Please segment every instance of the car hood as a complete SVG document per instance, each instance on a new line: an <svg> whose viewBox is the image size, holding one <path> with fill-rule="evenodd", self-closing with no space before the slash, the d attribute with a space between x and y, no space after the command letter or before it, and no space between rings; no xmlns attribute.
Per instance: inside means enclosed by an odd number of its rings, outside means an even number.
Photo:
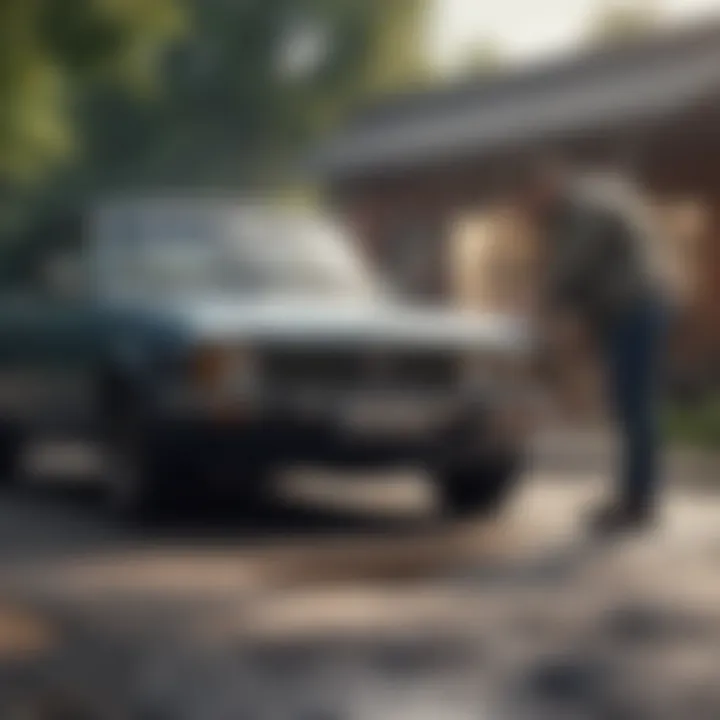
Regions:
<svg viewBox="0 0 720 720"><path fill-rule="evenodd" d="M530 337L525 323L509 315L468 313L446 309L432 309L385 301L349 301L333 299L310 299L302 297L286 297L267 299L243 299L219 297L176 300L163 308L183 323L194 336L213 341L242 340L290 344L343 344L347 345L388 344L423 346L481 347L498 349L523 350L529 347Z"/></svg>

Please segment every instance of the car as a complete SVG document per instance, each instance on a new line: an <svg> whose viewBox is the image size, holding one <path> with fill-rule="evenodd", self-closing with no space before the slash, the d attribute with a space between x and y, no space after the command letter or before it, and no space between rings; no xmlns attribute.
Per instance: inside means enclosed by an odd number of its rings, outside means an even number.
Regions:
<svg viewBox="0 0 720 720"><path fill-rule="evenodd" d="M230 490L238 505L249 509L270 492L273 472L287 466L324 466L334 468L419 467L435 482L442 506L453 516L494 513L508 500L521 472L529 433L527 361L533 345L527 329L518 318L417 305L401 297L362 261L356 240L345 227L322 216L269 204L186 198L116 198L97 205L82 230L21 248L25 256L3 283L0 316L0 483L11 484L24 444L38 434L91 435L104 444L109 458L106 494L108 507L129 516L153 516L194 504L218 490Z"/></svg>

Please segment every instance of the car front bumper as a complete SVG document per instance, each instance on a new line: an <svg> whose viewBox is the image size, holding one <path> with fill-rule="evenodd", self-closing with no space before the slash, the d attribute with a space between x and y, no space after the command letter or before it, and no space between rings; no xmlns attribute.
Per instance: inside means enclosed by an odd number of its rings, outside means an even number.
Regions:
<svg viewBox="0 0 720 720"><path fill-rule="evenodd" d="M351 412L345 404L342 410L292 406L259 409L257 405L236 405L205 413L159 414L152 420L151 434L169 450L192 461L199 459L223 473L239 466L269 466L318 465L334 467L370 467L408 465L436 466L457 461L469 462L497 451L523 447L525 437L509 420L508 408L499 404L460 402L456 399L452 402L411 404L393 417L393 403L373 405L373 401L357 404Z"/></svg>

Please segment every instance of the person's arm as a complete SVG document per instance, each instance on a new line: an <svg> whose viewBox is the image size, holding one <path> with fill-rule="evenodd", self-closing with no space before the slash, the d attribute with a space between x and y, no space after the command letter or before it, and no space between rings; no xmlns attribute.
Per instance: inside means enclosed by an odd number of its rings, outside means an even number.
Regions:
<svg viewBox="0 0 720 720"><path fill-rule="evenodd" d="M575 369L576 359L587 355L589 338L581 320L575 310L576 299L582 295L585 284L592 280L604 230L602 219L594 210L579 208L560 231L563 235L554 239L553 250L546 259L534 321L538 341L535 367L536 375L554 399L553 404L565 412L577 406L572 379Z"/></svg>
<svg viewBox="0 0 720 720"><path fill-rule="evenodd" d="M547 312L554 313L573 306L577 297L581 295L588 282L592 282L592 275L596 267L608 220L600 211L594 208L578 207L572 210L572 215L559 232L561 236L555 239L553 252L548 255L541 291L541 306Z"/></svg>

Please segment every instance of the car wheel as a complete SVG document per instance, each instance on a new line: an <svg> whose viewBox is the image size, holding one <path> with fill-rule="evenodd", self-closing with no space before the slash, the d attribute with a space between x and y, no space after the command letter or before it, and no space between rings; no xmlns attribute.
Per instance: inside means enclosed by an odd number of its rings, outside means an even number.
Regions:
<svg viewBox="0 0 720 720"><path fill-rule="evenodd" d="M439 473L438 482L441 501L444 512L451 517L462 518L475 516L486 517L499 513L506 505L518 483L522 463L519 455L509 453L483 457L476 460L447 468Z"/></svg>
<svg viewBox="0 0 720 720"><path fill-rule="evenodd" d="M234 474L236 481L227 494L233 507L243 519L251 519L264 515L275 498L272 488L272 468L265 463L239 464Z"/></svg>
<svg viewBox="0 0 720 720"><path fill-rule="evenodd" d="M8 487L14 484L16 479L22 453L24 437L21 431L15 424L0 422L0 487Z"/></svg>
<svg viewBox="0 0 720 720"><path fill-rule="evenodd" d="M201 474L196 463L189 462L185 453L178 453L178 445L170 441L128 433L111 442L109 464L107 472L106 505L111 515L128 520L158 520L177 514L193 506L201 499Z"/></svg>

